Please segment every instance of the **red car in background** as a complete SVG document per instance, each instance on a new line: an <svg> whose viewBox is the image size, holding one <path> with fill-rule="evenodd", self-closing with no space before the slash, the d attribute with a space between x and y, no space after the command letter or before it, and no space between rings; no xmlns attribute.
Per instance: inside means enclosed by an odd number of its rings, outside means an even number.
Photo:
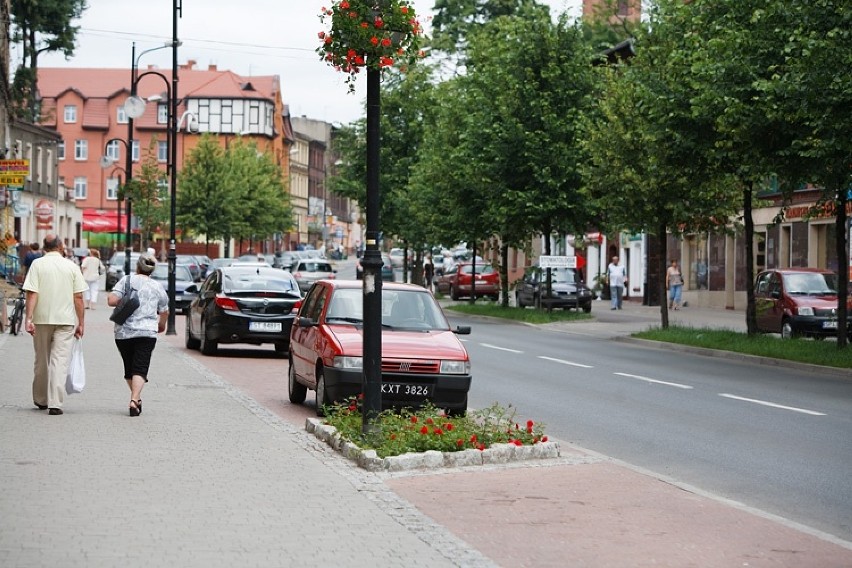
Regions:
<svg viewBox="0 0 852 568"><path fill-rule="evenodd" d="M492 265L483 263L464 263L456 265L450 272L444 273L436 282L437 291L450 296L452 300L458 300L463 297L470 297L474 292L477 297L488 297L494 301L498 301L500 289L500 280L499 273Z"/></svg>
<svg viewBox="0 0 852 568"><path fill-rule="evenodd" d="M421 286L398 283L383 283L382 287L381 342L381 377L382 409L410 407L417 408L428 402L455 415L462 415L466 413L471 377L469 356L456 334L470 334L470 327L451 329L443 312L431 293ZM288 380L288 399L295 404L304 403L308 389L315 391L317 415L323 415L323 406L342 402L362 392L363 358L363 282L340 280L319 280L311 286L291 329Z"/></svg>
<svg viewBox="0 0 852 568"><path fill-rule="evenodd" d="M757 328L760 332L781 334L782 338L787 339L804 336L820 339L838 334L837 306L838 302L838 278L836 273L828 270L812 268L768 269L758 274L755 283L755 299ZM852 340L852 321L848 320L846 333ZM847 313L852 314L852 297L847 297Z"/></svg>

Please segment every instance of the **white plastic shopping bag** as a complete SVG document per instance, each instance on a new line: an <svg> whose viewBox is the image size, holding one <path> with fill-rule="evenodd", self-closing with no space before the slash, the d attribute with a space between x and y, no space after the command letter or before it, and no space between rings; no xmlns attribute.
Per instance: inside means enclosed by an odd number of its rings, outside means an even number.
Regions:
<svg viewBox="0 0 852 568"><path fill-rule="evenodd" d="M75 339L71 354L66 381L66 392L69 394L79 393L83 391L85 384L85 373L82 343L82 339Z"/></svg>

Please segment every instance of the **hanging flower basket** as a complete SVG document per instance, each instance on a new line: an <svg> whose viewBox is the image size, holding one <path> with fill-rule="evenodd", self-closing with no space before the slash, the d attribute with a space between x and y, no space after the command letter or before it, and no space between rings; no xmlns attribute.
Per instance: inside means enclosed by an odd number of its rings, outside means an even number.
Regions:
<svg viewBox="0 0 852 568"><path fill-rule="evenodd" d="M407 0L337 0L329 8L323 7L319 17L322 24L330 24L330 29L317 33L321 44L316 50L322 59L337 70L346 73L350 92L354 92L356 76L362 68L382 70L394 66L404 72L422 53L419 48L422 31L414 9Z"/></svg>

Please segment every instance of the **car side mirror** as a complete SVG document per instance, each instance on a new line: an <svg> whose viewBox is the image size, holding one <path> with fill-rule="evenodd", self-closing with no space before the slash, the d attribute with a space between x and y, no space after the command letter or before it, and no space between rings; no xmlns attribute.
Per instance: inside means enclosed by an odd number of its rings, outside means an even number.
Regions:
<svg viewBox="0 0 852 568"><path fill-rule="evenodd" d="M191 284L185 289L185 293L198 293L198 288L195 284Z"/></svg>
<svg viewBox="0 0 852 568"><path fill-rule="evenodd" d="M773 290L770 294L770 296L774 299L780 299L781 295L779 291L775 290Z"/></svg>
<svg viewBox="0 0 852 568"><path fill-rule="evenodd" d="M296 317L294 323L297 327L303 327L307 328L314 327L318 324L313 320L306 317Z"/></svg>
<svg viewBox="0 0 852 568"><path fill-rule="evenodd" d="M457 326L453 333L460 335L469 335L471 332L471 327L469 326Z"/></svg>

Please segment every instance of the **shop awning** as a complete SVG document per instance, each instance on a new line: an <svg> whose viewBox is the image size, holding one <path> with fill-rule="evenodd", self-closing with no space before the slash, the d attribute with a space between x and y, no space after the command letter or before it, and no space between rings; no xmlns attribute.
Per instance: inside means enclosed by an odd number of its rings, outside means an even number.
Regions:
<svg viewBox="0 0 852 568"><path fill-rule="evenodd" d="M119 232L118 212L114 210L90 209L83 209L82 231L101 233L112 233ZM123 221L121 227L122 231L127 229Z"/></svg>

